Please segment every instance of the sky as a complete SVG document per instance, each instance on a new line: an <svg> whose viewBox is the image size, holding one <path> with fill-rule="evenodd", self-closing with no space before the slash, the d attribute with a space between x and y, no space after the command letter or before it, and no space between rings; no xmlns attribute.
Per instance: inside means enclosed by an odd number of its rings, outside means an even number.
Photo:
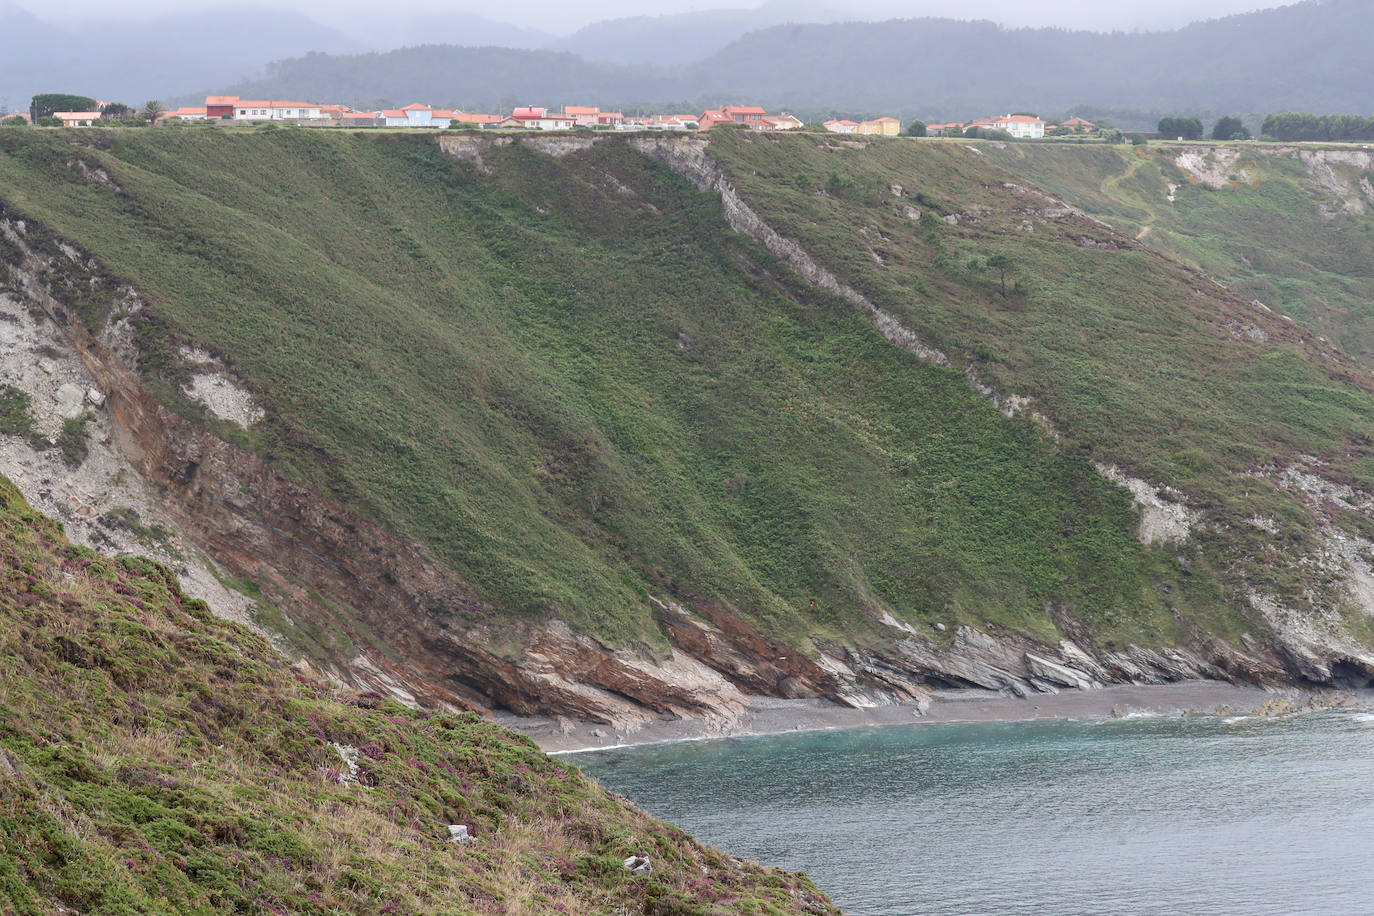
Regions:
<svg viewBox="0 0 1374 916"><path fill-rule="evenodd" d="M748 0L583 0L574 4L563 0L503 0L499 3L456 0L390 0L381 14L374 0L284 0L280 2L213 0L0 0L0 8L13 4L24 8L46 20L67 22L115 18L232 6L295 10L327 23L343 25L340 19L377 18L420 18L435 14L464 13L562 34L597 20L627 16L668 14L722 8L759 6ZM1095 30L1172 28L1192 21L1285 4L1282 0L1048 0L791 0L807 7L826 7L839 13L824 18L882 19L927 16L993 20L1010 26L1062 26ZM785 6L790 0L774 0Z"/></svg>

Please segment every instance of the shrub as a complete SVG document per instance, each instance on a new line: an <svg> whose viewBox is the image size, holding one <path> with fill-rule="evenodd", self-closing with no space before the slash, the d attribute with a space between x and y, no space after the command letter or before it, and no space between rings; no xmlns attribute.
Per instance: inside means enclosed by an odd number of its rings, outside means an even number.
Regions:
<svg viewBox="0 0 1374 916"><path fill-rule="evenodd" d="M84 413L82 415L66 420L57 440L57 445L66 464L73 468L79 467L88 455L89 447L87 424L91 419L90 414Z"/></svg>
<svg viewBox="0 0 1374 916"><path fill-rule="evenodd" d="M30 411L30 395L11 385L0 386L0 434L24 436L31 439L35 436L34 421Z"/></svg>

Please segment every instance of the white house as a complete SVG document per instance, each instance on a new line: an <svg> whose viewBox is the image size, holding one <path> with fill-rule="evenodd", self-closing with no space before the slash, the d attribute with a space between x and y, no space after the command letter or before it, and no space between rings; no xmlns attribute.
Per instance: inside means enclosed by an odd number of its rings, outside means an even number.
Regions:
<svg viewBox="0 0 1374 916"><path fill-rule="evenodd" d="M63 127L89 127L101 118L100 112L54 112L53 117L62 122Z"/></svg>
<svg viewBox="0 0 1374 916"><path fill-rule="evenodd" d="M560 130L570 130L576 125L576 118L565 113L549 112L546 108L533 107L515 108L512 118L520 123L525 129Z"/></svg>
<svg viewBox="0 0 1374 916"><path fill-rule="evenodd" d="M1001 117L990 118L992 128L1007 131L1013 138L1023 139L1038 139L1044 137L1046 122L1036 117L1023 115L1008 115Z"/></svg>
<svg viewBox="0 0 1374 916"><path fill-rule="evenodd" d="M449 126L454 116L453 111L438 111L417 103L398 110L385 110L383 114L385 118L385 126L392 127L433 128L443 129Z"/></svg>
<svg viewBox="0 0 1374 916"><path fill-rule="evenodd" d="M274 100L237 100L234 109L234 121L289 121L320 120L324 118L320 104Z"/></svg>

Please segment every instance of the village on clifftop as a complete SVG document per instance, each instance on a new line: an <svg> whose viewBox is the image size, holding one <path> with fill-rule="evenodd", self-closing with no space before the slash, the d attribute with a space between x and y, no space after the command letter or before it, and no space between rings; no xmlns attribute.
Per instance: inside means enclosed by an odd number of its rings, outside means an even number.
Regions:
<svg viewBox="0 0 1374 916"><path fill-rule="evenodd" d="M147 112L149 123L206 122L235 125L281 123L308 127L566 130L582 129L622 130L707 131L720 126L740 126L759 131L783 131L803 128L807 124L790 113L771 114L759 106L728 105L694 114L660 114L636 116L592 106L566 105L560 110L536 106L515 107L510 114L478 113L414 103L398 109L357 110L345 105L269 99L244 99L233 95L207 96L204 105ZM1076 116L1053 124L1031 114L1021 113L944 123L911 123L925 136L998 136L1016 139L1039 139L1052 135L1089 133L1099 126ZM832 133L892 137L902 133L902 122L895 117L885 116L870 120L828 119L818 125ZM109 108L129 109L96 101L89 111L52 111L50 122L66 127L93 127L110 123ZM7 116L33 123L33 116L21 113Z"/></svg>

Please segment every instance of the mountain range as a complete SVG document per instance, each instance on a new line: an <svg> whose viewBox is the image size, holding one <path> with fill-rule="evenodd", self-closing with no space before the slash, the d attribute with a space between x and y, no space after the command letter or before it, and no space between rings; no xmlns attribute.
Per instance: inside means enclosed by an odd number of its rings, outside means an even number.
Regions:
<svg viewBox="0 0 1374 916"><path fill-rule="evenodd" d="M959 119L1008 110L1035 110L1048 115L1110 112L1120 126L1142 130L1167 113L1263 115L1274 111L1364 112L1374 108L1374 65L1362 38L1374 30L1374 6L1366 0L1311 0L1290 6L1225 17L1167 31L1099 33L1054 28L1012 29L990 23L931 18L849 23L829 7L781 5L606 21L561 38L464 14L344 31L287 14L289 27L258 37L261 13L188 13L146 24L103 24L64 32L14 8L0 14L0 31L45 34L81 53L52 55L30 42L0 62L0 96L17 108L35 91L72 91L139 102L150 96L188 104L207 92L336 101L363 107L414 102L496 110L518 104L598 104L608 108L689 109L735 101L784 108L808 118L885 113L907 118Z"/></svg>

